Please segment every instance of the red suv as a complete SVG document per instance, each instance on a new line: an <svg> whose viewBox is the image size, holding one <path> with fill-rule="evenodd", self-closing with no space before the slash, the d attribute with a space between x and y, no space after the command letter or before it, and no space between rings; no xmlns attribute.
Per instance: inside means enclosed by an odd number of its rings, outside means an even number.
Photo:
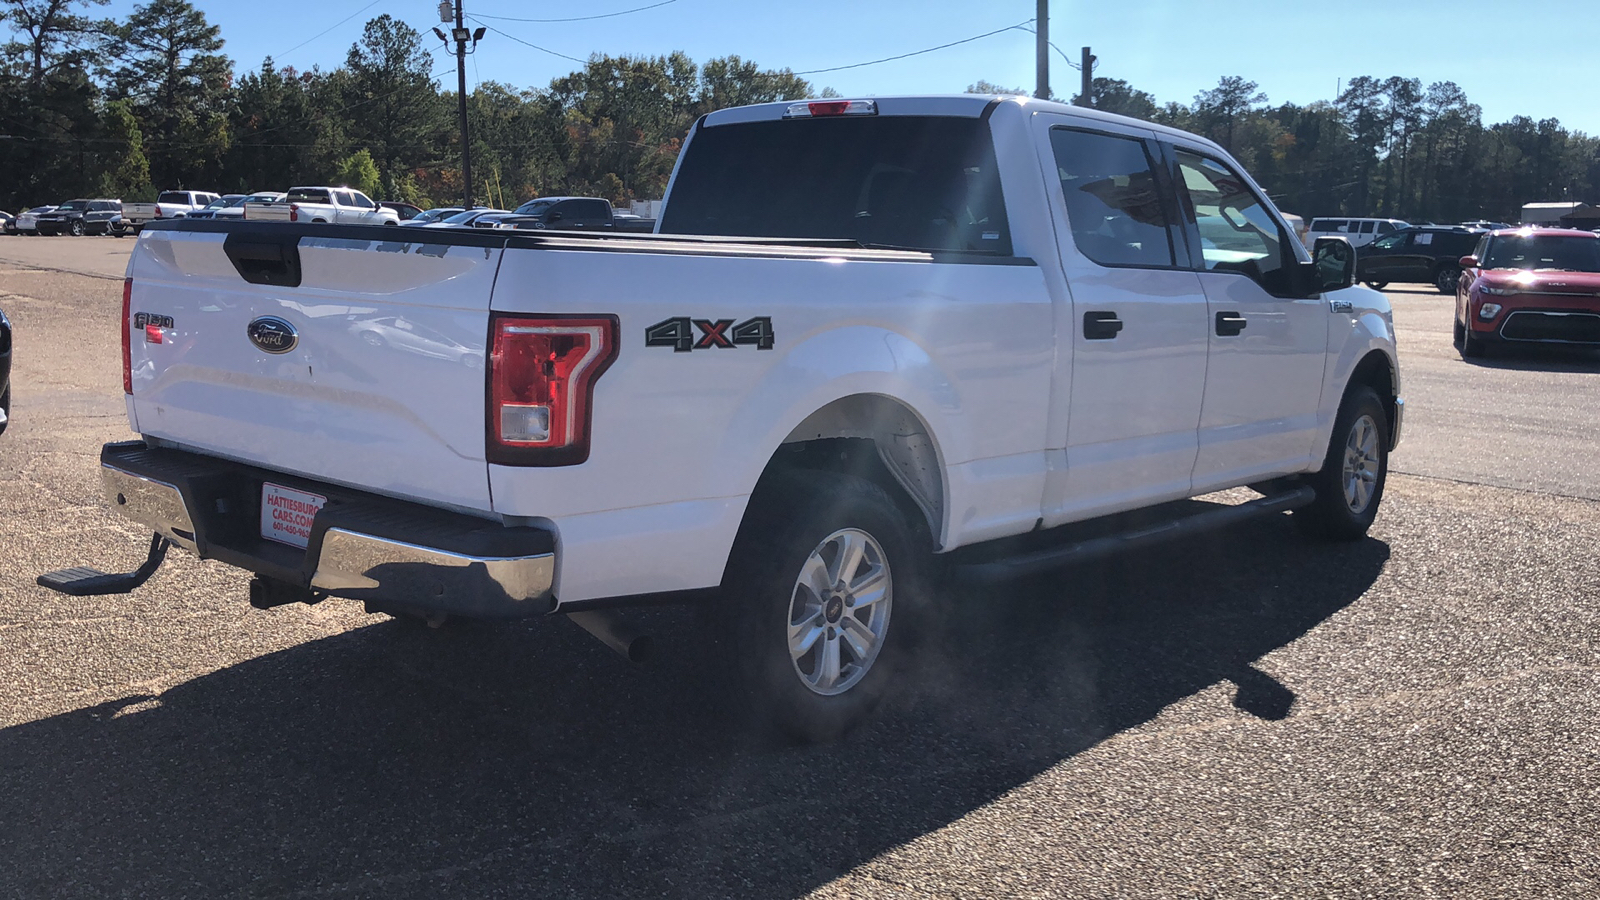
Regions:
<svg viewBox="0 0 1600 900"><path fill-rule="evenodd" d="M1491 232L1481 238L1473 254L1460 260L1463 273L1458 283L1454 329L1455 344L1464 358L1480 356L1489 344L1542 343L1600 347L1600 234L1570 230L1526 228Z"/></svg>

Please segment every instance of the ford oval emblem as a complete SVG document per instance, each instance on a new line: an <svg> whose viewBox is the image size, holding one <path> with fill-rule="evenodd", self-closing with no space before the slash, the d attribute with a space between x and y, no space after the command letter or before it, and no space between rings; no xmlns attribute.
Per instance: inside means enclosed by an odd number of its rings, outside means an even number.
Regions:
<svg viewBox="0 0 1600 900"><path fill-rule="evenodd" d="M287 353L296 347L298 340L297 332L292 324L280 318L271 316L263 316L252 320L247 327L248 337L258 348L268 353L277 354Z"/></svg>

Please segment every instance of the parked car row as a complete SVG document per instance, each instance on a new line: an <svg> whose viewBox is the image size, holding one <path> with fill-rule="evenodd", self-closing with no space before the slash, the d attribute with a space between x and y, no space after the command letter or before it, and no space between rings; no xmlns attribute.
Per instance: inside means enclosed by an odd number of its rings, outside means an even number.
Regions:
<svg viewBox="0 0 1600 900"><path fill-rule="evenodd" d="M136 234L149 222L173 219L244 219L335 224L374 224L422 227L452 227L653 232L656 220L614 210L608 200L591 197L547 197L533 199L511 210L477 206L471 208L456 206L427 209L399 201L374 201L362 192L345 186L299 186L286 191L220 195L202 191L175 190L161 192L154 202L127 202L109 199L76 199L60 205L34 207L15 217L0 211L0 228L9 234Z"/></svg>

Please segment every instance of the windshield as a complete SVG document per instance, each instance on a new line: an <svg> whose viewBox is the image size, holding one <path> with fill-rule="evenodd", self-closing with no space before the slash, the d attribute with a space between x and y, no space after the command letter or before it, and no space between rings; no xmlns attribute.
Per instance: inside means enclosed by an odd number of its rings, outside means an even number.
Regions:
<svg viewBox="0 0 1600 900"><path fill-rule="evenodd" d="M1491 237L1483 265L1488 269L1559 270L1590 272L1600 272L1600 239L1580 236L1510 234Z"/></svg>
<svg viewBox="0 0 1600 900"><path fill-rule="evenodd" d="M554 200L546 199L536 199L523 204L515 209L515 213L524 215L539 214L545 211L556 202Z"/></svg>
<svg viewBox="0 0 1600 900"><path fill-rule="evenodd" d="M57 208L58 211L71 211L86 210L88 206L88 201L84 200L74 200L66 203Z"/></svg>
<svg viewBox="0 0 1600 900"><path fill-rule="evenodd" d="M279 200L279 195L276 193L263 193L251 195L245 198L240 202L250 202L254 203L267 202L275 202Z"/></svg>
<svg viewBox="0 0 1600 900"><path fill-rule="evenodd" d="M764 237L850 239L864 244L931 250L969 250L1010 256L1011 243L988 126L980 119L926 116L866 116L752 122L697 129L681 163L661 225L662 233Z"/></svg>
<svg viewBox="0 0 1600 900"><path fill-rule="evenodd" d="M450 216L442 220L446 224L465 224L485 212L480 210L467 210Z"/></svg>

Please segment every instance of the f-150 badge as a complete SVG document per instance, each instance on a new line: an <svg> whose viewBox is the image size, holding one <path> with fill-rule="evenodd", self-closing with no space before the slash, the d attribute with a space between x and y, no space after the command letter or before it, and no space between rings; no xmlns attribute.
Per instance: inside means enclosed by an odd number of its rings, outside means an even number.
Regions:
<svg viewBox="0 0 1600 900"><path fill-rule="evenodd" d="M742 345L753 345L759 350L773 350L775 340L770 317L754 317L737 324L731 319L692 319L688 317L671 317L647 327L645 333L645 346L667 346L678 352L715 348L732 349ZM695 330L700 333L697 340Z"/></svg>

